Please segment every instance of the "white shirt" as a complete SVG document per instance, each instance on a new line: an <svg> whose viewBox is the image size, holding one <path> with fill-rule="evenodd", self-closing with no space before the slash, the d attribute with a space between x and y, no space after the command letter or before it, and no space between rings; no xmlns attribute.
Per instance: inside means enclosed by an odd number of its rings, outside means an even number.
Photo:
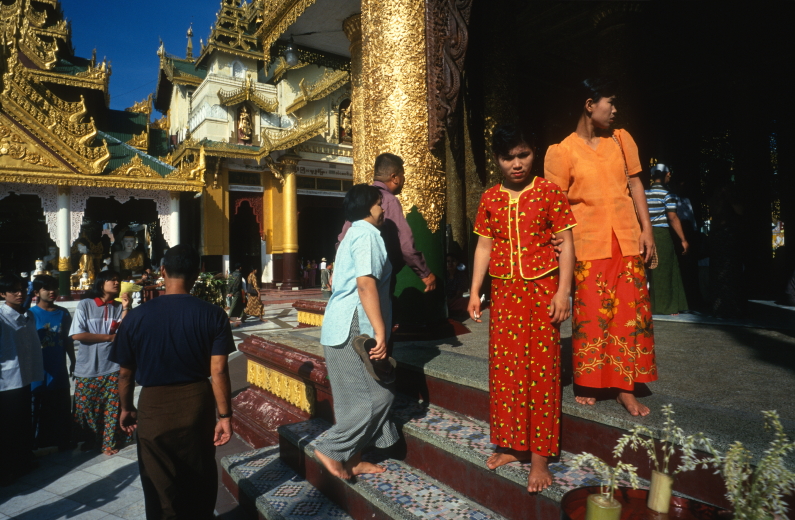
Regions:
<svg viewBox="0 0 795 520"><path fill-rule="evenodd" d="M42 350L36 326L35 318L28 310L21 314L3 302L0 306L0 391L18 389L44 379Z"/></svg>

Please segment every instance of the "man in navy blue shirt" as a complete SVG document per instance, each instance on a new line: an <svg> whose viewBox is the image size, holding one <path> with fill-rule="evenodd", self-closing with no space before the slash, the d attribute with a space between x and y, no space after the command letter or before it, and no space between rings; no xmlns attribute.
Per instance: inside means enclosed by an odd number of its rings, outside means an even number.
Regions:
<svg viewBox="0 0 795 520"><path fill-rule="evenodd" d="M190 290L199 274L200 256L188 245L177 245L166 252L161 268L167 294L145 303L129 312L120 326L109 358L120 365L119 390L122 411L119 423L127 433L138 430L138 458L147 518L168 519L187 518L201 520L213 518L217 489L217 470L215 460L215 446L226 444L232 436L231 390L227 355L235 350L228 318L222 309L190 295ZM136 382L142 387L137 411L133 404L133 390ZM216 423L216 407L219 418Z"/></svg>

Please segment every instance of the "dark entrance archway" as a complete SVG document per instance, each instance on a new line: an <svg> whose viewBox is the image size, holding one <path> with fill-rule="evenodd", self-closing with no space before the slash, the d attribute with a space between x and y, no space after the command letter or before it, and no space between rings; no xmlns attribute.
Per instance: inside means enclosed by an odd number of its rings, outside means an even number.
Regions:
<svg viewBox="0 0 795 520"><path fill-rule="evenodd" d="M13 193L0 200L0 270L4 273L31 272L35 266L35 260L47 255L48 247L55 244L49 236L40 198L35 195L18 195Z"/></svg>
<svg viewBox="0 0 795 520"><path fill-rule="evenodd" d="M261 227L256 209L253 205L262 204L261 194L256 194L256 197L251 197L251 193L231 198L230 204L233 214L230 219L230 269L237 263L241 264L245 273L250 272L253 268L262 269L261 254Z"/></svg>
<svg viewBox="0 0 795 520"><path fill-rule="evenodd" d="M307 260L315 260L319 263L324 256L330 262L336 254L336 247L337 237L340 232L345 221L342 208L343 197L331 197L307 195L298 195L298 208L299 212L298 227L299 256L305 265Z"/></svg>

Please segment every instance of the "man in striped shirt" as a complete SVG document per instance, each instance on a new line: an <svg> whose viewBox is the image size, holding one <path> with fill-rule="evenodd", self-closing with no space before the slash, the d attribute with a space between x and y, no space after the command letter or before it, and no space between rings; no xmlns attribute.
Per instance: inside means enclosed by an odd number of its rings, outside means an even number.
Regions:
<svg viewBox="0 0 795 520"><path fill-rule="evenodd" d="M684 234L681 222L677 215L675 196L669 192L666 186L670 181L671 173L666 165L659 163L651 169L652 183L646 194L658 257L658 266L654 271L649 271L650 295L652 314L675 314L688 308L673 241L671 230L677 235L682 247L682 254L686 254L689 246Z"/></svg>

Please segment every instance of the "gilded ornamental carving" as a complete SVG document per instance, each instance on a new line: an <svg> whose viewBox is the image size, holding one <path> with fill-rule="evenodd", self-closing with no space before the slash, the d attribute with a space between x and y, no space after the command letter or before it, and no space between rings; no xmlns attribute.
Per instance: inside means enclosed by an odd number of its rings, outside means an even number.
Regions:
<svg viewBox="0 0 795 520"><path fill-rule="evenodd" d="M326 69L322 77L317 81L311 84L307 85L302 78L299 84L300 93L293 102L286 109L286 113L291 113L307 105L308 102L324 98L349 82L351 76L347 71L339 70Z"/></svg>
<svg viewBox="0 0 795 520"><path fill-rule="evenodd" d="M298 379L286 375L282 373L249 360L247 366L247 382L280 398L307 413L312 414L314 410L315 397L313 387Z"/></svg>

